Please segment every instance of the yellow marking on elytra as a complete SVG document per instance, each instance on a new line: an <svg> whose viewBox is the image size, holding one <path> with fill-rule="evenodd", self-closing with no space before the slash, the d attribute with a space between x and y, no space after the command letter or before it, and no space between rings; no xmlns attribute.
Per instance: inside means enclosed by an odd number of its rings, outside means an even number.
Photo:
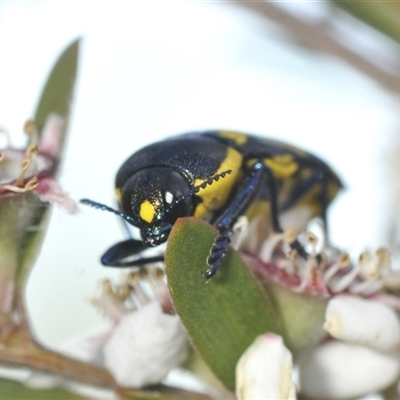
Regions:
<svg viewBox="0 0 400 400"><path fill-rule="evenodd" d="M115 191L116 196L118 203L121 203L122 195L122 190L120 188L116 188Z"/></svg>
<svg viewBox="0 0 400 400"><path fill-rule="evenodd" d="M290 177L298 170L299 166L297 162L293 158L292 154L281 154L283 155L278 155L271 158L264 159L265 164L271 168L276 178L280 179L284 179Z"/></svg>
<svg viewBox="0 0 400 400"><path fill-rule="evenodd" d="M148 223L152 222L156 214L155 209L153 205L150 201L146 200L142 202L140 206L139 215L141 219Z"/></svg>
<svg viewBox="0 0 400 400"><path fill-rule="evenodd" d="M227 131L223 130L218 133L223 137L234 140L238 145L241 145L247 142L248 138L245 134L240 133L232 131Z"/></svg>
<svg viewBox="0 0 400 400"><path fill-rule="evenodd" d="M218 169L215 173L216 174L229 170L233 171L229 174L226 174L225 177L213 182L212 184L208 185L203 189L199 189L198 196L202 199L202 203L197 206L194 216L202 218L206 217L209 211L217 210L224 205L234 186L238 179L240 173L242 162L242 156L238 151L231 147L228 147L226 157ZM205 180L201 179L195 179L195 185L199 185Z"/></svg>

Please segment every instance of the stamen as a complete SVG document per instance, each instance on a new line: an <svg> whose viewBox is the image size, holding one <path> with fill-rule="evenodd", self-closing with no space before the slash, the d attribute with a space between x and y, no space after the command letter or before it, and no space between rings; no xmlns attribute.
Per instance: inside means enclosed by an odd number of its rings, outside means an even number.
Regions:
<svg viewBox="0 0 400 400"><path fill-rule="evenodd" d="M129 273L131 274L126 275L126 280L127 284L131 287L131 295L133 295L135 300L138 302L139 307L143 306L151 301L150 297L144 291L140 281L142 277L143 278L146 279L144 273L145 269L139 273L135 272Z"/></svg>
<svg viewBox="0 0 400 400"><path fill-rule="evenodd" d="M380 280L367 280L353 284L350 288L351 293L363 295L369 295L377 292L383 287L384 283L382 279L378 279Z"/></svg>
<svg viewBox="0 0 400 400"><path fill-rule="evenodd" d="M248 218L245 216L240 216L234 225L232 229L231 245L235 250L239 249L243 241L247 235L249 224Z"/></svg>
<svg viewBox="0 0 400 400"><path fill-rule="evenodd" d="M25 132L28 136L29 135L36 131L36 126L33 120L29 120L25 121L23 128L24 134Z"/></svg>
<svg viewBox="0 0 400 400"><path fill-rule="evenodd" d="M283 241L284 235L283 233L273 233L263 243L259 252L258 256L262 262L268 263L272 261L272 258L274 251L279 244Z"/></svg>
<svg viewBox="0 0 400 400"><path fill-rule="evenodd" d="M318 243L318 239L316 235L315 234L311 232L307 232L306 235L306 240L307 244L312 245L316 245Z"/></svg>
<svg viewBox="0 0 400 400"><path fill-rule="evenodd" d="M32 120L27 120L24 125L23 128L24 133L31 137L31 142L33 143L39 143L38 130L34 121Z"/></svg>
<svg viewBox="0 0 400 400"><path fill-rule="evenodd" d="M99 293L96 297L91 300L91 304L97 308L103 313L107 316L114 320L119 320L124 314L127 311L120 296L116 294L109 279L106 279L101 282L100 286Z"/></svg>
<svg viewBox="0 0 400 400"><path fill-rule="evenodd" d="M39 148L38 145L36 145L32 144L28 146L26 150L25 155L27 159L31 159L32 155L32 154L37 153L39 152Z"/></svg>
<svg viewBox="0 0 400 400"><path fill-rule="evenodd" d="M163 269L158 267L153 267L149 266L147 270L148 270L148 277L149 277L148 281L153 292L156 300L160 300L160 296L165 290L165 283L166 285L165 277L165 273Z"/></svg>
<svg viewBox="0 0 400 400"><path fill-rule="evenodd" d="M378 262L381 267L386 268L384 267L389 267L391 262L391 255L388 249L384 248L378 248L376 251L376 257L378 258Z"/></svg>
<svg viewBox="0 0 400 400"><path fill-rule="evenodd" d="M35 176L34 176L26 183L24 188L25 188L26 191L30 191L35 189L38 185L38 178Z"/></svg>
<svg viewBox="0 0 400 400"><path fill-rule="evenodd" d="M343 253L341 254L340 254L336 262L331 265L327 270L323 272L322 277L324 284L328 284L328 283L331 279L339 270L343 270L349 266L351 261L350 257L348 253Z"/></svg>
<svg viewBox="0 0 400 400"><path fill-rule="evenodd" d="M297 233L294 229L290 228L285 230L283 240L285 244L290 244L294 242L297 238Z"/></svg>
<svg viewBox="0 0 400 400"><path fill-rule="evenodd" d="M293 289L297 292L301 292L304 291L307 286L313 284L313 282L315 275L319 273L315 257L310 257L303 263L305 264L303 268L302 269L302 273L301 282L300 284L297 288Z"/></svg>
<svg viewBox="0 0 400 400"><path fill-rule="evenodd" d="M296 249L292 248L290 248L286 253L287 258L294 261L298 256L298 251Z"/></svg>
<svg viewBox="0 0 400 400"><path fill-rule="evenodd" d="M310 232L306 232L305 236L305 240L306 244L307 245L311 247L310 256L315 256L317 252L317 251L316 247L318 243L318 239L316 235L314 233Z"/></svg>
<svg viewBox="0 0 400 400"><path fill-rule="evenodd" d="M118 285L116 289L116 292L119 298L123 301L124 301L129 297L130 293L130 288L128 284L120 284L122 285Z"/></svg>
<svg viewBox="0 0 400 400"><path fill-rule="evenodd" d="M21 164L21 171L19 176L15 184L16 186L21 187L22 187L25 179L25 174L26 172L29 168L31 164L31 160L29 159L24 159Z"/></svg>
<svg viewBox="0 0 400 400"><path fill-rule="evenodd" d="M360 255L359 262L361 267L360 274L362 277L368 280L376 280L380 278L381 276L379 269L379 265L378 261L370 252L366 251Z"/></svg>
<svg viewBox="0 0 400 400"><path fill-rule="evenodd" d="M332 279L328 286L334 292L341 292L348 288L351 284L358 276L361 269L361 268L359 264L358 265L354 267L348 272L344 275L336 280Z"/></svg>
<svg viewBox="0 0 400 400"><path fill-rule="evenodd" d="M0 189L9 191L17 193L23 193L25 192L34 190L38 185L38 178L36 177L32 177L25 185L24 187L17 186L12 184L8 184L0 185Z"/></svg>

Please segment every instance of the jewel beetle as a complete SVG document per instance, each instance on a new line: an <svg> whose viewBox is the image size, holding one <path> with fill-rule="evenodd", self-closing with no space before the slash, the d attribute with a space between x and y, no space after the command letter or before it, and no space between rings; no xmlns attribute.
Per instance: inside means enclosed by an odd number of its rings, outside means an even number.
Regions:
<svg viewBox="0 0 400 400"><path fill-rule="evenodd" d="M320 216L326 224L327 207L342 186L340 179L327 164L312 154L282 142L238 132L218 130L183 134L148 145L135 153L124 162L117 173L115 184L119 210L88 199L82 199L81 202L90 206L115 213L140 230L141 240L131 238L113 246L100 258L104 266L126 267L142 265L159 260L163 257L143 257L143 252L149 247L157 246L165 242L174 223L180 217L195 216L209 221L218 231L207 260L208 268L203 274L207 279L217 273L229 245L232 228L239 217L245 215L251 220L262 212L266 214L266 230L281 232L282 228L280 219L283 212L295 209L307 210L307 218ZM291 244L306 258L307 254L297 240Z"/></svg>

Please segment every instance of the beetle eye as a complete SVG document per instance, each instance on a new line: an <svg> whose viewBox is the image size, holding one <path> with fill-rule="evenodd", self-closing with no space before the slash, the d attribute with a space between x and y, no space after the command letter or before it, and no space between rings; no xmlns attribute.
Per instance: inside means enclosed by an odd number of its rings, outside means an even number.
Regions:
<svg viewBox="0 0 400 400"><path fill-rule="evenodd" d="M193 201L190 197L181 202L174 204L175 200L180 197L184 194L190 192L190 186L187 180L180 174L174 171L169 171L164 173L162 178L161 189L165 204L169 214L168 219L171 224L175 222L177 218L191 215L193 208Z"/></svg>

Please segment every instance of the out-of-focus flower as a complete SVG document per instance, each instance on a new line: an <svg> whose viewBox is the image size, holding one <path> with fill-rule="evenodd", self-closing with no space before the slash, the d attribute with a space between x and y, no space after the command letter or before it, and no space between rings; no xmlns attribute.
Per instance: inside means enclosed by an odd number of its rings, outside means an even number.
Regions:
<svg viewBox="0 0 400 400"><path fill-rule="evenodd" d="M104 359L105 365L113 375L119 385L126 387L141 387L161 382L170 370L180 365L187 358L187 341L186 336L178 316L163 313L159 303L152 301L136 311L124 315L116 326L111 336L104 346Z"/></svg>
<svg viewBox="0 0 400 400"><path fill-rule="evenodd" d="M0 150L0 281L0 313L10 314L15 295L15 286L19 287L23 285L25 275L31 267L39 249L39 244L44 236L37 233L44 230L47 220L47 212L49 203L55 203L72 213L76 208L75 204L61 188L55 179L61 151L61 143L64 133L64 119L55 114L51 114L47 119L45 125L39 135L33 123L29 122L25 124L25 131L29 136L29 143L25 149L16 149L9 143ZM9 142L7 134L4 130L0 130L0 134Z"/></svg>
<svg viewBox="0 0 400 400"><path fill-rule="evenodd" d="M186 334L178 316L170 313L170 306L167 294L164 273L160 268L148 266L146 270L125 275L121 284L113 286L109 280L102 281L99 293L92 302L110 321L109 325L68 341L60 350L66 355L107 368L120 386L140 388L148 385L160 383L172 369L180 365L188 357L188 343Z"/></svg>
<svg viewBox="0 0 400 400"><path fill-rule="evenodd" d="M369 347L381 351L391 351L397 349L400 344L400 322L397 313L391 308L384 304L374 300L345 295L335 297L330 300L327 307L324 328L332 337L351 343L355 343Z"/></svg>
<svg viewBox="0 0 400 400"><path fill-rule="evenodd" d="M66 210L71 212L76 211L76 205L59 186L55 179L55 175L59 160L59 143L62 135L64 122L63 118L55 114L51 114L48 118L44 127L40 135L40 139L33 122L29 121L24 125L25 132L30 136L29 145L24 149L15 149L9 144L0 151L0 201L26 193L32 192L37 195L41 201L58 204ZM0 131L5 135L7 135L5 131Z"/></svg>
<svg viewBox="0 0 400 400"><path fill-rule="evenodd" d="M299 369L301 393L313 399L350 399L362 397L369 393L378 392L390 386L398 379L400 371L400 364L398 354L381 352L359 345L333 340L312 348L301 355L297 361Z"/></svg>
<svg viewBox="0 0 400 400"><path fill-rule="evenodd" d="M292 346L297 351L303 349L294 360L299 369L299 379L300 393L312 399L349 399L384 390L398 381L400 374L400 359L398 352L400 345L400 323L399 318L400 300L393 295L387 294L386 290L398 287L398 274L392 271L390 265L390 255L386 249L379 249L374 253L367 251L361 254L356 264L352 264L349 254L342 254L332 248L322 245L314 234L306 233L299 236L289 230L284 233L272 236L263 243L256 254L241 249L248 263L268 288L277 305L284 304L279 310ZM298 301L293 298L288 300L282 288L293 293L309 305L307 318L286 318L287 308ZM314 329L314 337L311 331L304 327L315 324L314 310L317 304L324 304L325 316ZM297 239L307 248L308 258L300 257L290 245ZM309 346L296 346L296 340L302 342L305 331ZM242 365L241 369L248 368L242 375L250 374L253 369ZM254 347L252 351L258 351L258 357L268 357ZM258 398L269 398L264 388L264 394L260 393ZM262 373L258 370L257 380L262 381ZM275 361L277 370L282 361ZM265 373L264 380L269 379Z"/></svg>
<svg viewBox="0 0 400 400"><path fill-rule="evenodd" d="M245 352L240 359L236 367L236 395L239 400L252 400L267 399L294 400L296 397L296 389L291 377L292 371L292 356L289 350L285 346L281 337L270 333L258 337Z"/></svg>

